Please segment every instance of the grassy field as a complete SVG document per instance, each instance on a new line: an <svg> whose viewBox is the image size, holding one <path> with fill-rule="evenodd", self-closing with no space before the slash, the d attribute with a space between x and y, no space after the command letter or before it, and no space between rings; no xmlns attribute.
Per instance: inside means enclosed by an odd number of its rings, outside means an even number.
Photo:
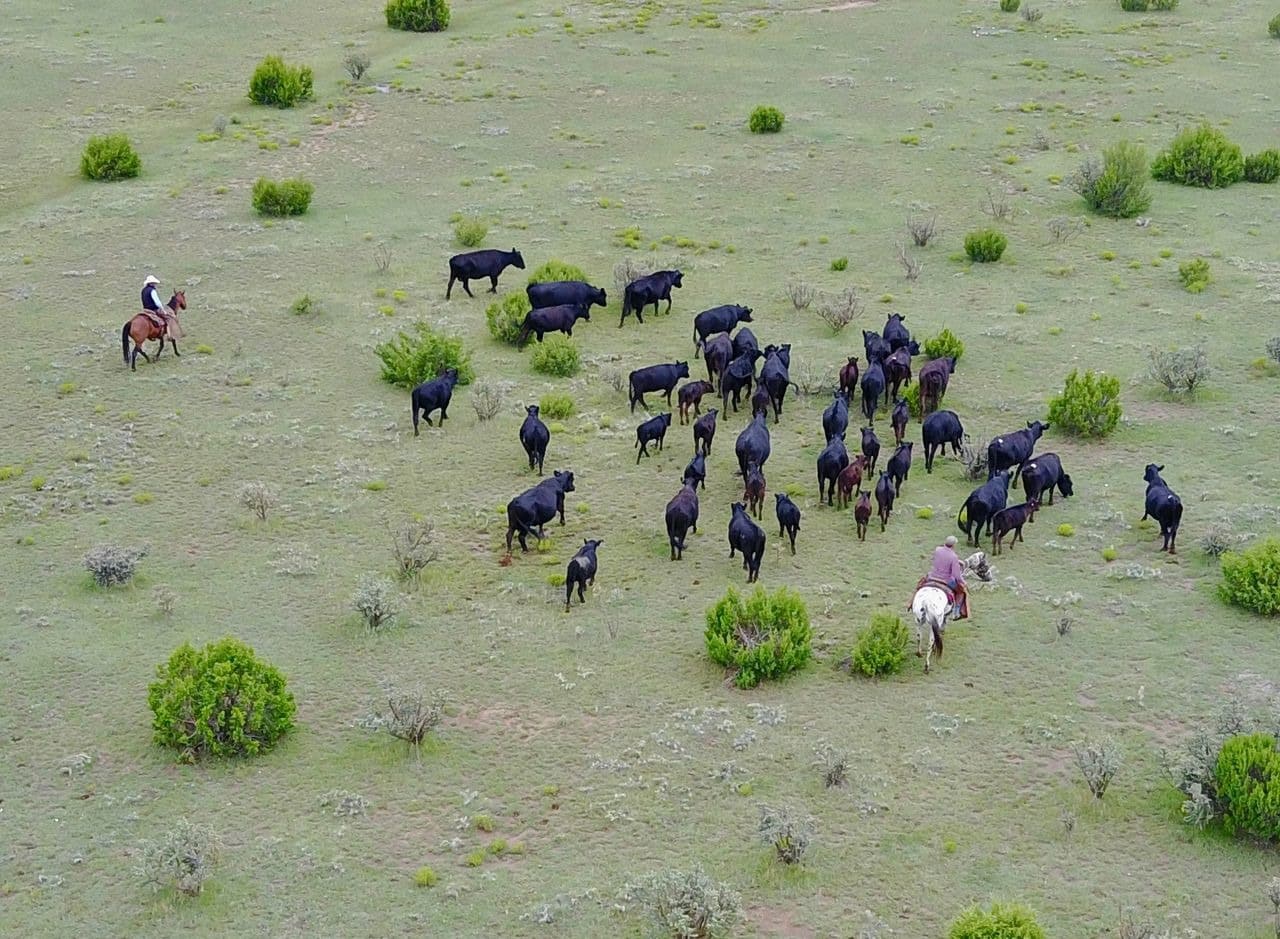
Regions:
<svg viewBox="0 0 1280 939"><path fill-rule="evenodd" d="M0 211L5 408L0 536L0 931L7 935L638 936L638 921L613 909L621 884L650 870L699 863L744 894L747 936L856 936L868 910L901 937L939 937L961 906L996 898L1030 903L1052 937L1112 937L1125 910L1188 938L1271 936L1264 884L1276 869L1274 850L1185 827L1157 757L1234 692L1261 706L1276 694L1275 623L1223 607L1198 539L1216 521L1257 537L1279 531L1280 377L1258 366L1280 299L1279 186L1194 190L1154 183L1149 224L1089 218L1065 182L1084 156L1124 137L1158 151L1182 125L1211 120L1250 152L1275 144L1273 8L1259 1L1185 0L1175 13L1133 15L1104 0L1046 0L1032 25L990 3L893 0L821 13L805 3L456 3L447 33L422 37L387 31L376 3L54 4L4 3ZM1071 368L1099 368L1122 378L1125 421L1103 445L1047 435L1075 480L1076 497L1046 510L975 598L976 619L952 627L941 667L873 684L836 667L874 610L900 607L971 487L952 458L926 477L920 457L887 532L856 542L852 517L815 504L814 465L833 371L893 311L922 337L949 326L967 345L947 400L979 438L1039 417ZM704 609L744 575L725 547L734 439L745 417L722 419L696 535L680 565L669 562L662 515L690 453L688 429L673 427L664 453L635 466L633 417L609 374L691 356L690 315L729 301L752 305L761 342L793 342L793 375L816 377L820 393L788 402L767 469L770 492L793 489L806 515L794 559L771 532L761 583L795 587L808 602L822 655L800 676L747 693L728 687L703 650ZM145 687L176 645L238 635L286 673L299 704L299 729L274 751L253 761L183 767L152 745ZM574 333L587 365L576 379L547 381L485 331L486 297L443 299L455 212L490 219L487 247L520 247L531 268L555 257L582 266L613 301ZM480 377L511 383L500 417L480 425L460 387L447 426L412 437L407 394L380 382L373 347L420 318L465 338ZM516 437L523 407L551 389L571 393L578 413L554 428L547 466L576 472L566 528L551 527L551 549L500 565L506 500L533 483ZM402 629L367 637L348 604L360 575L391 572L389 528L416 514L435 521L443 554L407 599ZM184 815L210 825L225 842L219 872L195 902L149 892L133 872L140 845ZM450 715L420 762L354 724L386 678L446 692ZM183 356L122 368L118 336L147 272L188 290ZM670 314L619 330L612 267L624 259L679 264L687 275ZM759 802L801 804L818 819L818 844L802 873L779 872L754 837ZM316 101L288 112L252 106L244 96L254 64L273 51L316 69ZM1149 348L1204 344L1215 377L1192 401L1171 400L1146 375ZM1158 462L1187 507L1178 557L1160 555L1157 530L1140 523L1144 464ZM85 138L118 130L130 134L144 159L138 180L92 185L75 174ZM317 187L308 215L271 224L253 214L248 192L256 176L306 175ZM842 336L786 300L795 278L829 291L857 287L867 312ZM97 590L80 564L85 550L106 541L151 546L131 587ZM1112 735L1125 764L1102 804L1091 799L1071 759L1071 741ZM550 580L585 537L604 538L596 587L568 616ZM894 256L908 214L937 212L940 234L909 283ZM1003 229L1011 245L998 265L963 262L963 233L986 224ZM813 755L822 740L853 755L850 786L825 791ZM281 500L264 524L236 502L239 486L262 479ZM1195 296L1178 285L1179 262L1209 258L1214 283ZM760 102L787 113L780 135L749 135L745 117ZM335 788L361 793L368 814L337 819L320 798ZM374 63L361 87L348 87L341 60L354 47ZM499 838L523 848L468 867L464 858ZM178 595L169 616L152 599L161 583ZM423 864L441 875L429 890L411 881ZM524 288L523 272L507 271L499 294ZM289 312L304 293L319 311ZM1075 220L1058 240L1049 220Z"/></svg>

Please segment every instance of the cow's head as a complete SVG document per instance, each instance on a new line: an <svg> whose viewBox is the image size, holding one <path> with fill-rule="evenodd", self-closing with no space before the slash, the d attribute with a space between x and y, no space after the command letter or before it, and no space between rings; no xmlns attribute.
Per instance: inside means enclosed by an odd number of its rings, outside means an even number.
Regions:
<svg viewBox="0 0 1280 939"><path fill-rule="evenodd" d="M674 363L677 377L684 378L689 377L688 363L687 362L678 362Z"/></svg>
<svg viewBox="0 0 1280 939"><path fill-rule="evenodd" d="M527 415L535 419L539 418L540 409L540 405L530 405L526 407Z"/></svg>
<svg viewBox="0 0 1280 939"><path fill-rule="evenodd" d="M706 413L706 417L710 418L713 423L718 415L718 409L714 408L710 408Z"/></svg>
<svg viewBox="0 0 1280 939"><path fill-rule="evenodd" d="M604 539L584 539L583 550L588 550L593 552L602 544Z"/></svg>
<svg viewBox="0 0 1280 939"><path fill-rule="evenodd" d="M556 470L553 475L555 479L559 484L562 492L571 492L575 491L574 482L574 475L572 471L562 471Z"/></svg>
<svg viewBox="0 0 1280 939"><path fill-rule="evenodd" d="M1163 482L1159 474L1164 470L1164 466L1150 463L1145 467L1144 480L1150 484L1162 484Z"/></svg>
<svg viewBox="0 0 1280 939"><path fill-rule="evenodd" d="M679 270L674 270L671 281L673 287L682 288L682 272Z"/></svg>
<svg viewBox="0 0 1280 939"><path fill-rule="evenodd" d="M441 372L439 376L440 378L445 380L450 386L456 385L458 380L459 373L457 368L453 367L448 367Z"/></svg>
<svg viewBox="0 0 1280 939"><path fill-rule="evenodd" d="M1073 483L1069 475L1062 473L1059 478L1058 487L1064 497L1069 497L1073 496Z"/></svg>
<svg viewBox="0 0 1280 939"><path fill-rule="evenodd" d="M671 422L672 413L669 412L658 415L658 419L663 427L669 427Z"/></svg>
<svg viewBox="0 0 1280 939"><path fill-rule="evenodd" d="M591 301L603 307L607 306L607 296L605 288L597 288Z"/></svg>
<svg viewBox="0 0 1280 939"><path fill-rule="evenodd" d="M752 322L752 309L744 306L739 308L737 317L739 322Z"/></svg>
<svg viewBox="0 0 1280 939"><path fill-rule="evenodd" d="M1051 424L1037 420L1032 422L1027 422L1026 426L1031 432L1032 439L1038 439L1043 433L1049 429Z"/></svg>
<svg viewBox="0 0 1280 939"><path fill-rule="evenodd" d="M517 249L513 247L510 253L511 264L519 269L525 269L525 263L521 254Z"/></svg>

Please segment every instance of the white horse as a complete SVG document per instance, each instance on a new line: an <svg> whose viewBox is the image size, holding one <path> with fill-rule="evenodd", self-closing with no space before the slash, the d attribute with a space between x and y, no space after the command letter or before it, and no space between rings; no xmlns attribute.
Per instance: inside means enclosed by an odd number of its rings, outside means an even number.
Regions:
<svg viewBox="0 0 1280 939"><path fill-rule="evenodd" d="M912 611L916 621L917 656L923 655L925 659L925 673L929 674L932 656L935 652L940 659L943 652L943 635L947 621L954 612L945 592L938 587L926 585L917 590L912 600ZM977 551L962 562L966 573L972 573L983 581L991 581L991 576L984 551ZM931 642L922 651L923 639L923 627L927 620L930 628Z"/></svg>

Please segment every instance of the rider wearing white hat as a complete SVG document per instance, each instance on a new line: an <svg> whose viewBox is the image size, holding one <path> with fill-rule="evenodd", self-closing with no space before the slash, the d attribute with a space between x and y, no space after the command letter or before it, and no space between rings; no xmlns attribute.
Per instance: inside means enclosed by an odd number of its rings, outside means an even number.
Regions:
<svg viewBox="0 0 1280 939"><path fill-rule="evenodd" d="M142 308L158 315L163 315L164 308L157 288L160 282L155 275L147 275L141 292Z"/></svg>
<svg viewBox="0 0 1280 939"><path fill-rule="evenodd" d="M954 550L957 540L954 536L948 536L942 545L936 548L933 554L931 571L921 580L919 587L931 582L950 589L954 594L954 602L959 612L958 619L967 619L969 613L968 606L967 587L964 576L964 565Z"/></svg>

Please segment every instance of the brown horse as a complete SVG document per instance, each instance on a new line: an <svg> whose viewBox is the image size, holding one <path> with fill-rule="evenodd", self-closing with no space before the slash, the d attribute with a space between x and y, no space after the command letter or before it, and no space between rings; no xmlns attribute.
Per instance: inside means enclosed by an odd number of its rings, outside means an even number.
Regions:
<svg viewBox="0 0 1280 939"><path fill-rule="evenodd" d="M156 357L163 351L166 336L172 345L175 356L180 356L175 338L169 334L168 325L157 326L151 316L144 312L139 312L123 326L121 335L124 363L136 371L136 358L140 353L149 364L152 360L142 348L144 342L158 339L160 344ZM166 307L166 312L176 320L178 312L186 309L185 291L175 291ZM131 354L129 342L132 338L134 345Z"/></svg>

